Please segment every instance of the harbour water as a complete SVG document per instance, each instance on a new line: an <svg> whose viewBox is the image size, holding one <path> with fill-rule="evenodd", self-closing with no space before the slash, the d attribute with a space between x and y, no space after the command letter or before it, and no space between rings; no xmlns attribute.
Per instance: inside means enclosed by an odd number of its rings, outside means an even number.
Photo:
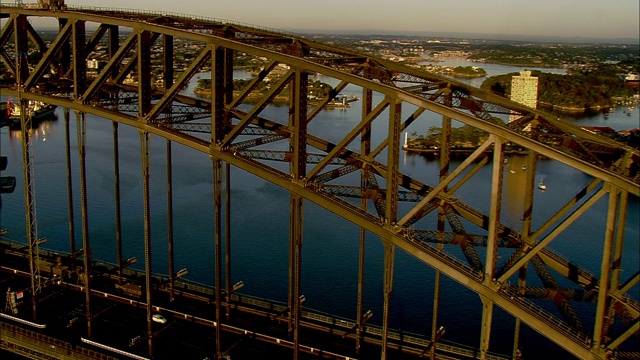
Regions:
<svg viewBox="0 0 640 360"><path fill-rule="evenodd" d="M284 302L287 298L289 218L289 194L284 190L240 170L231 168L232 283L244 281L243 293ZM304 205L305 219L302 276L302 291L306 297L305 307L355 319L357 295L359 228L306 200ZM173 143L173 207L176 269L189 268L188 280L211 285L214 277L213 206L211 161L208 156ZM57 109L58 120L40 125L32 134L34 160L38 236L49 239L43 247L59 251L69 251L64 123L62 109ZM115 263L115 226L112 123L87 114L87 201L90 205L88 219L93 258ZM399 250L396 254L390 327L409 332L429 335L431 326L434 270ZM142 190L139 135L137 130L119 126L120 171L124 257L137 256L139 268L144 269ZM550 248L594 274L599 274L607 204L606 196L551 244ZM479 345L481 304L478 296L453 280L442 278L439 323L448 329L442 340L474 346ZM549 186L545 192L536 191L534 203L534 229L544 222L592 179L587 175L552 160L539 160L536 177ZM167 248L166 139L151 137L151 211L154 272L167 273ZM19 133L5 127L0 130L0 151L10 162L4 174L17 176L17 192L1 196L0 228L9 230L6 237L24 243L25 231L21 141ZM365 308L373 311L372 323L382 323L383 250L381 240L367 233L365 271ZM515 171L506 171L502 222L517 229L521 227L523 159L513 155L505 166ZM324 111L312 122L309 132L337 142L361 120L359 102L351 108ZM489 209L490 170L488 166L455 194L457 198L485 212ZM524 358L570 358L564 351L525 326L520 337ZM630 198L627 216L624 267L638 269L639 209L638 198ZM401 171L430 185L436 184L439 165L432 157L403 153ZM490 350L510 355L515 319L500 309L495 309ZM638 127L638 108L631 117L618 108L605 119L602 115L572 120L587 125L609 126L617 130ZM70 127L77 245L81 243L79 185L76 123L72 113ZM440 126L441 116L425 113L410 131L426 132L430 126ZM287 119L288 107L268 106L263 113L268 118ZM374 123L373 146L386 137L386 127ZM585 325L591 329L592 307L577 303L575 308L585 312ZM359 88L349 86L343 93L361 96ZM549 311L557 313L552 305L540 302ZM518 71L502 66L502 73ZM405 116L413 110L407 106L402 112ZM374 95L374 105L382 97ZM477 233L469 224L468 232ZM484 249L477 249L482 259ZM334 79L320 79L331 83Z"/></svg>
<svg viewBox="0 0 640 360"><path fill-rule="evenodd" d="M485 77L466 79L457 79L457 80L475 87L480 87L483 81L488 77L489 77L511 73L517 73L520 71L525 69L521 67L498 64L479 62L470 61L463 57L446 57L432 58L425 55L425 64L431 64L436 66L457 67L475 66L484 69L486 73ZM529 67L528 67L525 70L539 71L556 74L566 74L566 69L562 68Z"/></svg>

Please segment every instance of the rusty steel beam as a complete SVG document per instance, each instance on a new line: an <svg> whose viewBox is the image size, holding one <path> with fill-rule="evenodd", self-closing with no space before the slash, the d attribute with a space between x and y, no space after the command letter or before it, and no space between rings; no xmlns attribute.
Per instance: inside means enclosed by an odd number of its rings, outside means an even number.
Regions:
<svg viewBox="0 0 640 360"><path fill-rule="evenodd" d="M383 316L381 352L381 360L386 360L387 358L388 345L390 308L391 294L393 286L393 280L395 256L395 247L393 243L383 242L384 250L384 262L383 285Z"/></svg>
<svg viewBox="0 0 640 360"><path fill-rule="evenodd" d="M211 132L211 142L218 145L224 138L226 134L225 126L227 125L225 114L225 97L221 94L224 94L225 80L225 63L226 59L224 55L224 49L219 47L209 47L206 53L200 54L211 59Z"/></svg>
<svg viewBox="0 0 640 360"><path fill-rule="evenodd" d="M12 35L14 34L14 27L15 23L13 19L10 18L8 21L6 21L0 33L0 56L2 60L7 67L16 78L17 74L15 64L15 60L12 59L4 48Z"/></svg>
<svg viewBox="0 0 640 360"><path fill-rule="evenodd" d="M239 135L241 131L253 121L256 117L281 91L289 82L296 71L290 70L279 80L277 84L272 87L240 122L236 125L233 128L225 137L222 141L222 146L229 146L234 139Z"/></svg>
<svg viewBox="0 0 640 360"><path fill-rule="evenodd" d="M111 26L104 24L99 24L98 28L96 29L89 39L86 44L86 50L88 54L95 50L96 47L102 39L105 34L112 28Z"/></svg>
<svg viewBox="0 0 640 360"><path fill-rule="evenodd" d="M386 100L379 103L374 110L365 117L348 135L327 154L321 162L308 172L308 177L311 178L318 174L322 170L337 156L339 156L342 151L366 128L370 125L373 120L389 105L389 101Z"/></svg>
<svg viewBox="0 0 640 360"><path fill-rule="evenodd" d="M640 270L633 275L625 282L619 285L619 291L623 294L627 293L632 287L636 284L640 282Z"/></svg>
<svg viewBox="0 0 640 360"><path fill-rule="evenodd" d="M518 261L508 269L503 270L505 271L495 280L500 283L504 282L522 266L546 247L547 244L553 240L565 229L578 218L604 195L608 191L604 188L591 196L588 200L579 207L552 231L540 241L534 244L527 245L522 249L517 252L520 257Z"/></svg>
<svg viewBox="0 0 640 360"><path fill-rule="evenodd" d="M73 75L74 94L76 99L80 99L86 87L86 58L85 27L85 22L80 20L71 23L73 36L72 41L73 63L72 69Z"/></svg>
<svg viewBox="0 0 640 360"><path fill-rule="evenodd" d="M139 52L135 51L129 60L114 78L113 83L120 84L124 81L127 76L131 74L132 70L138 65L138 60ZM150 38L146 39L146 35L144 35L146 44L149 50L151 45L160 37L160 33L152 32ZM140 41L140 39L135 31L133 34L138 42ZM146 29L139 29L140 32L145 32L151 31ZM138 51L140 48L140 44L136 43Z"/></svg>
<svg viewBox="0 0 640 360"><path fill-rule="evenodd" d="M418 213L420 209L435 198L441 192L461 173L470 165L475 161L477 157L481 156L489 146L493 145L493 139L489 138L484 143L449 175L430 191L427 196L409 211L398 223L399 226L403 226L406 223L411 220L414 215Z"/></svg>
<svg viewBox="0 0 640 360"><path fill-rule="evenodd" d="M267 180L289 191L293 198L314 202L381 238L388 249L397 247L478 293L486 306L483 327L490 326L492 307L496 304L580 358L605 358L604 349L588 344L584 334L566 334L554 317L528 313L529 304L507 297L500 287L534 256L538 256L552 269L589 291L600 287L600 297L617 300L637 276L618 288L619 280L609 280L609 270L603 267L600 280L548 250L547 245L608 191L600 190L580 207L581 198L594 191L602 181L607 188L638 197L637 181L634 177L638 161L638 152L552 119L546 115L467 86L381 59L360 59L349 51L309 40L282 36L281 41L292 46L279 47L264 43L248 43L262 33L243 26L230 28L199 20L198 29L208 28L206 32L192 32L174 22L163 22L161 26L143 21L156 20L123 12L114 17L98 11L74 12L50 14L60 19L61 30L72 27L73 64L66 67L69 84L59 87L64 94L38 94L3 88L7 95L43 101L95 115L183 145ZM459 121L490 133L497 144L509 141L527 148L535 166L535 154L559 161L596 178L584 194L578 194L536 231L531 233L532 199L525 201L523 229L518 232L500 224L500 161L503 151L494 147L491 206L488 216L452 198L460 187L489 162L482 152L472 155L473 159L450 173L441 166L440 180L432 187L399 172L399 135L426 112L434 112L446 119ZM224 72L217 73L221 86L212 86L212 99L223 94L224 102L194 99L181 95L165 81L164 89L152 91L150 73L160 67L151 61L148 50L159 35L199 42L212 51L219 51L211 65L224 64ZM391 106L388 119L378 119L387 125L389 136L374 150L348 150L346 146L360 135L361 142L370 142L366 135L375 116L363 111L362 122L334 143L306 133L299 123L311 121L346 84L362 87L365 93L380 93ZM462 218L488 232L484 282L475 270L447 254L447 248L440 249L412 238L424 230L408 228L424 217L426 207L435 209L440 204L451 206ZM259 114L285 86L296 83L292 96L302 100L303 73L316 72L341 80L339 86L307 116L300 103L293 100L290 115L299 119L284 125L282 119L272 121ZM232 101L228 61L233 50L268 59L268 68ZM106 32L99 28L85 44L84 22L95 22L109 29L110 66L91 83L87 82L84 63L87 53ZM271 141L290 141L292 155L270 154L264 156L234 148L236 138L254 128L264 130ZM337 193L316 183L321 179L339 180L347 174L362 170L363 185L358 195L362 201L373 200L377 212L342 201ZM284 64L293 69L248 113L235 109L265 78L277 64ZM28 60L17 56L15 83L36 86L54 52L61 55L60 67L65 68L67 41L60 41L59 50L51 50L31 74L23 69ZM505 244L525 247L497 273L500 277L493 283L496 248ZM35 11L9 8L11 25L6 25L1 36L8 39L15 29L27 29L26 16L36 15ZM121 26L133 28L137 49L126 65L118 53L129 55L132 49L118 44L115 29ZM512 111L522 114L524 120L517 125L505 126L494 122L493 114L504 114ZM615 240L613 275L618 274L622 238L620 232L607 237ZM597 329L606 337L604 313L611 309L600 300L596 318ZM546 143L544 131L549 133L548 139L576 138L576 149ZM397 223L399 201L411 201L422 200ZM137 85L114 86L135 69L141 74ZM400 108L404 103L418 107L404 122L400 121ZM288 172L259 159L286 161L296 170ZM103 92L115 94L109 102L91 104L94 95ZM151 121L166 110L173 112L168 124ZM212 135L210 139L197 137L181 129L199 129ZM189 119L210 117L212 123L204 127L189 123ZM478 159L478 164L450 189L452 181ZM188 64L190 75L202 68L205 62L195 60ZM488 349L489 332L482 337L482 354ZM326 155L306 154L306 147L315 147ZM309 164L316 164L309 176L300 176ZM600 153L612 155L612 163L603 163ZM340 165L338 169L320 173L327 165ZM4 43L0 50L6 62L9 52ZM295 300L290 301L293 322L296 317ZM386 148L387 156L379 162L375 157ZM188 110L176 114L174 102ZM527 133L520 130L529 123L535 131ZM18 39L16 48L25 49L26 41ZM241 146L253 147L265 141L257 140ZM401 196L400 187L404 187L411 196ZM609 221L607 233L613 232L614 222ZM166 67L170 60L166 55L160 66ZM383 188L377 184L376 175L384 180ZM406 88L406 84L418 84L421 88ZM528 185L530 194L535 184L529 179ZM122 65L124 70L116 74L115 68ZM240 119L233 126L230 118ZM494 141L485 142L487 149Z"/></svg>
<svg viewBox="0 0 640 360"><path fill-rule="evenodd" d="M215 321L216 325L215 334L215 351L217 360L222 358L222 332L221 328L222 320L222 257L221 253L222 241L222 223L221 219L222 213L222 161L212 157L213 173L213 192L214 214L214 238L215 258L214 262L215 266L214 282L215 286L215 290L214 294L215 298Z"/></svg>
<svg viewBox="0 0 640 360"><path fill-rule="evenodd" d="M615 227L617 223L616 219L618 215L618 210L619 190L610 186L609 191L609 197L605 235L601 259L600 274L600 279L604 279L600 283L598 290L598 298L595 317L595 323L593 333L594 346L601 346L599 345L606 342L606 336L602 333L605 326L605 315L610 295L609 293L611 284L609 280L611 276L611 271L613 252L615 233Z"/></svg>
<svg viewBox="0 0 640 360"><path fill-rule="evenodd" d="M386 190L385 200L386 204L385 219L386 223L393 226L397 226L398 209L397 192L398 194L399 172L400 131L401 115L401 101L389 101L389 119L388 124L389 128L388 132L387 161Z"/></svg>
<svg viewBox="0 0 640 360"><path fill-rule="evenodd" d="M539 256L534 256L531 260L532 265L539 277L545 287L551 290L554 294L551 299L554 303L569 325L571 327L576 331L583 334L586 334L586 329L582 321L566 297L562 290L546 267L546 266Z"/></svg>
<svg viewBox="0 0 640 360"><path fill-rule="evenodd" d="M136 46L138 39L135 33L132 33L118 49L115 53L110 53L110 58L106 65L103 68L100 73L87 88L83 95L83 100L86 102L91 100L97 92L107 80L112 80L117 68L122 60L134 46ZM112 36L110 42L110 49L114 50L114 39L117 40L116 36Z"/></svg>
<svg viewBox="0 0 640 360"><path fill-rule="evenodd" d="M117 122L113 122L112 128L113 144L114 177L114 187L115 209L115 228L116 250L116 261L118 269L119 282L123 274L123 263L122 242L121 207L120 184L120 167L119 144L119 136L118 129L119 125Z"/></svg>
<svg viewBox="0 0 640 360"><path fill-rule="evenodd" d="M231 102L230 108L234 108L243 102L246 98L265 78L277 65L279 63L275 61L272 61L264 67L257 75L246 87L236 99Z"/></svg>
<svg viewBox="0 0 640 360"><path fill-rule="evenodd" d="M137 72L138 94L138 117L145 122L149 121L148 116L152 108L151 65L151 46L155 39L152 40L151 32L146 31L138 31L137 34L138 39L137 44Z"/></svg>
<svg viewBox="0 0 640 360"><path fill-rule="evenodd" d="M69 121L70 123L70 112L68 108L64 108L63 113L64 120L65 146L66 174L67 196L68 217L69 233L69 252L72 256L72 260L75 261L76 248L75 237L75 222L74 217L73 194L71 160L71 151Z"/></svg>
<svg viewBox="0 0 640 360"><path fill-rule="evenodd" d="M27 25L27 20L26 16L20 15L13 18L14 26L15 60L15 68L17 69L16 83L21 89L31 73L28 64L28 52L27 33L26 29Z"/></svg>
<svg viewBox="0 0 640 360"><path fill-rule="evenodd" d="M85 292L85 313L87 321L87 336L91 339L93 332L93 322L91 294L91 278L92 268L91 264L92 254L89 229L88 206L86 172L86 118L83 112L75 111L76 121L79 162L80 178L81 217L83 253L83 263L84 267L83 280Z"/></svg>
<svg viewBox="0 0 640 360"><path fill-rule="evenodd" d="M451 118L443 116L442 120L441 143L438 180L440 182L444 181L449 174L450 162ZM441 274L439 269L435 269L434 280L434 287L431 332L431 339L432 345L430 355L432 360L436 360L436 354L438 338L439 324L440 290ZM438 210L436 228L436 238L443 241L446 237L445 230L445 221L447 218L446 210L442 207L438 206ZM418 213L411 217L414 219L421 218L436 208L435 202L424 208ZM438 89L437 93L441 93L446 96L447 103L451 103L451 90ZM468 237L465 233L460 244L468 241ZM442 251L444 246L438 243L438 250ZM442 190L447 191L446 185Z"/></svg>
<svg viewBox="0 0 640 360"><path fill-rule="evenodd" d="M361 226L359 240L358 277L357 298L356 319L357 323L356 332L356 345L355 343L356 353L360 352L363 334L362 332L364 320L363 315L364 277L365 255L365 246L366 230ZM372 111L372 92L364 88L362 96L361 118L366 118ZM367 156L371 150L371 128L367 127L362 131L360 140L361 148L361 154ZM361 191L365 191L370 186L369 181L370 171L366 169L361 169L360 180ZM368 202L367 197L361 196L360 208L363 212L367 212ZM347 82L342 82L335 88L338 92L342 90L341 85ZM307 120L308 121L313 118L310 115Z"/></svg>
<svg viewBox="0 0 640 360"><path fill-rule="evenodd" d="M332 89L328 95L308 114L307 118L307 122L311 122L322 110L326 109L326 105L332 101L338 93L339 94L349 83L345 81L341 81L336 87Z"/></svg>
<svg viewBox="0 0 640 360"><path fill-rule="evenodd" d="M154 352L154 336L152 320L153 311L152 306L153 299L152 294L152 271L151 220L150 197L150 133L143 131L139 131L140 141L141 165L143 192L143 218L144 240L145 282L146 318L147 329L146 334L148 350L148 355L153 358Z"/></svg>
<svg viewBox="0 0 640 360"><path fill-rule="evenodd" d="M8 19L10 20L6 21L1 31L0 32L0 48L4 48L7 43L12 35L14 34L14 28L15 24L12 20L14 19Z"/></svg>
<svg viewBox="0 0 640 360"><path fill-rule="evenodd" d="M28 78L24 85L25 91L29 91L35 84L35 82L40 81L40 78L45 70L49 67L66 41L70 38L72 31L72 27L70 23L67 23L60 31L56 38L48 49L44 53L42 58Z"/></svg>
<svg viewBox="0 0 640 360"><path fill-rule="evenodd" d="M392 68L394 67L390 64L388 64L383 61L382 61L377 62L386 65L384 66L389 66ZM508 101L496 99L492 99L492 101L500 102L500 101L504 102L508 104ZM474 91L472 91L469 95L476 96L479 94ZM413 71L407 70L405 70L405 72L410 73ZM573 131L577 131L576 127L570 130ZM479 95L488 96L485 94L481 94ZM510 107L514 107L512 103ZM586 135L584 136L590 136L588 135L584 134ZM144 26L142 27L146 27L148 26ZM309 43L308 40L307 43ZM491 98L491 96L488 97Z"/></svg>
<svg viewBox="0 0 640 360"><path fill-rule="evenodd" d="M180 77L170 88L166 90L162 98L155 104L150 112L146 117L148 122L158 121L157 117L174 99L176 94L185 86L192 77L201 67L201 66L211 58L211 49L205 49L196 57L189 67L186 68Z"/></svg>
<svg viewBox="0 0 640 360"><path fill-rule="evenodd" d="M495 280L498 246L497 246L501 212L503 187L504 171L503 161L504 157L504 139L494 136L493 160L492 165L491 197L489 213L488 238L484 271L484 283L488 285Z"/></svg>

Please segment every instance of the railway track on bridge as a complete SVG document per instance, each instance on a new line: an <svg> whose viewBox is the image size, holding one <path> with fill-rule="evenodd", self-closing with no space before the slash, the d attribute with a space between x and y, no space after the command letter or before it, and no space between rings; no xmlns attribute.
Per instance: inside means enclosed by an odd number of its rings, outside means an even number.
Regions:
<svg viewBox="0 0 640 360"><path fill-rule="evenodd" d="M224 302L221 306L230 308L233 314L232 321L218 325L207 308L214 302L215 292L213 288L179 281L174 284L175 303L168 301L167 277L155 276L154 298L161 299L153 308L155 313L160 313L176 322L191 323L238 336L237 342L245 339L287 349L293 349L293 343L282 329L288 324L287 305L246 295L232 294L229 302ZM302 345L301 351L311 356L336 359L348 359L365 358L372 355L353 354L353 350L345 350L348 342L353 342L355 321L311 310L302 311L302 325L306 330L306 337L311 345ZM94 276L106 281L96 280L102 290L92 288L92 296L105 301L104 310L94 316L96 320L102 317L109 322L111 304L122 304L135 309L145 310L146 304L141 301L142 294L127 294L117 290L117 284L124 283L134 284L144 277L139 271L129 269L121 276L115 275L117 268L114 264L96 262ZM46 295L40 298L40 303L48 302L65 288L82 295L84 286L79 275L82 271L81 263L73 266L71 256L67 254L42 250L40 259L41 273ZM28 280L31 273L27 270L28 252L22 245L0 241L3 264L0 268L0 285L4 289L12 276ZM397 353L394 358L417 359L423 357L432 345L431 341L417 334L409 334L392 331L389 336L392 342L391 346ZM3 318L14 325L4 325L7 332L27 334L31 338L43 338L36 333L46 329L48 324L29 318L27 307L29 294L29 288L17 290L24 293L20 314L0 313ZM438 358L475 359L479 350L444 342L438 344ZM104 345L99 341L86 341L81 337L83 343L98 354L101 348L105 354L117 354L132 358L145 359L144 351L139 354L118 351L115 347ZM380 347L382 335L381 326L367 325L364 331L364 342L374 349ZM71 339L65 343L54 341L52 336L50 342L66 351L73 348ZM503 360L509 357L490 353L490 360ZM192 315L195 307L201 308L200 315ZM273 329L269 331L264 326L265 318ZM63 273L53 270L64 263ZM84 320L72 318L68 322L75 324ZM336 350L332 350L334 343L344 343ZM185 312L184 308L192 308L191 313ZM144 333L143 329L139 329L138 333ZM5 350L11 346L4 345ZM18 330L26 326L26 330Z"/></svg>

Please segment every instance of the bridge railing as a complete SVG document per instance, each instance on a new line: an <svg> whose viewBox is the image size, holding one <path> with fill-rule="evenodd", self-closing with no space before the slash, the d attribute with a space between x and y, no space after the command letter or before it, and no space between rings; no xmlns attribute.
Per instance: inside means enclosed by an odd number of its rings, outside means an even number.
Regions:
<svg viewBox="0 0 640 360"><path fill-rule="evenodd" d="M347 333L358 324L353 320L311 309L301 311L302 318L311 323L321 324L336 329L340 329ZM248 307L277 314L286 314L287 307L285 303L235 293L231 295L231 300L237 304L242 304ZM388 338L406 347L414 345L416 349L426 349L432 342L423 335L416 334L390 329L388 333ZM174 290L182 291L186 293L197 294L204 299L214 295L214 288L205 284L193 283L186 283L187 279L182 278L174 283ZM459 355L478 354L478 349L451 342L445 341L438 343L438 351ZM367 324L362 328L372 342L381 341L383 333L381 325ZM101 268L112 278L118 276L112 273L118 266L101 261L96 261L96 269ZM65 348L71 349L71 345L52 338L44 337L40 339L41 334L36 334L34 339L45 341L49 343L59 344L60 349ZM68 254L40 249L42 258L54 259L60 256L68 256ZM132 278L140 278L145 273L135 269L124 269L125 275ZM12 248L17 252L25 249L23 245L4 240L0 240L3 245ZM210 326L215 322L212 320L191 316L192 320L205 325ZM489 359L503 360L507 357L497 355L490 355ZM154 277L162 282L168 276L155 274ZM82 348L76 347L75 352L82 352ZM19 331L27 332L30 330L20 329ZM23 334L31 337L31 332Z"/></svg>
<svg viewBox="0 0 640 360"><path fill-rule="evenodd" d="M316 312L302 311L303 318L339 327L346 331L353 328L358 325L355 321L343 319L332 315L325 315ZM428 348L432 342L419 335L395 330L392 330L387 333L388 338L402 344L413 345L423 349ZM473 358L479 358L480 353L478 349L466 346L458 343L448 342L444 341L437 344L438 352L443 352ZM374 336L380 339L384 336L382 327L374 325L364 325L363 328L364 333ZM494 360L504 360L508 358L498 354L489 354L487 359Z"/></svg>
<svg viewBox="0 0 640 360"><path fill-rule="evenodd" d="M591 346L591 339L586 335L575 330L555 316L529 301L521 297L517 290L510 288L504 288L499 294L542 322L587 348ZM414 241L415 244L428 253L460 271L477 280L481 280L481 275L466 266L460 261L438 250L432 246ZM278 303L253 297L244 296L237 298L241 302L275 311L284 311L287 305L273 305ZM213 295L213 289L205 284L189 283L187 279L182 279L174 284L174 288L180 288L201 294ZM324 316L310 312L303 312L303 317L348 328L356 324L345 319L336 324L337 317ZM129 276L140 277L144 275L143 271L132 269L125 269L124 273ZM40 255L46 257L54 258L64 254L42 249ZM26 245L16 244L8 241L0 240L2 242L17 250L22 249ZM381 335L381 328L367 326L367 333ZM396 340L401 340L397 332L389 332L389 338ZM344 202L345 208L353 208L342 200L336 199L339 203ZM156 279L165 279L160 275L155 274ZM101 264L116 267L116 265L100 262ZM336 201L332 196L330 199ZM419 345L419 341L414 344Z"/></svg>
<svg viewBox="0 0 640 360"><path fill-rule="evenodd" d="M75 346L68 342L59 340L39 333L10 324L3 322L0 325L0 330L4 336L0 337L2 340L2 347L6 347L6 349L14 352L20 354L35 358L70 358L108 360L116 360L113 357L88 349L79 346ZM11 338L18 340L22 344L16 344L11 341Z"/></svg>
<svg viewBox="0 0 640 360"><path fill-rule="evenodd" d="M108 12L125 14L146 16L167 17L177 18L187 20L219 23L226 25L235 25L280 35L303 37L300 35L296 35L292 33L288 33L281 30L235 21L219 18L188 14L163 11L155 11L136 9L103 7L81 6L67 5L67 11L100 12Z"/></svg>
<svg viewBox="0 0 640 360"><path fill-rule="evenodd" d="M564 322L559 319L555 316L529 301L521 297L517 290L513 288L509 288L499 292L500 295L515 304L540 321L551 327L566 336L572 339L575 343L580 344L585 348L589 348L591 344L591 339L583 333L577 331Z"/></svg>
<svg viewBox="0 0 640 360"><path fill-rule="evenodd" d="M37 341L41 341L53 345L57 348L61 349L68 350L73 349L73 347L70 343L59 340L33 331L9 324L5 322L0 322L0 327L4 330L12 333L17 336L23 336L28 337Z"/></svg>
<svg viewBox="0 0 640 360"><path fill-rule="evenodd" d="M617 301L631 308L636 312L640 312L640 303L627 295L614 292L610 292L610 296L611 296ZM558 263L568 268L573 267L570 262L555 252L548 248L544 248L541 252L546 256L551 258ZM593 286L598 286L599 282L598 278L596 276L582 268L577 268L578 274L577 275L596 282Z"/></svg>
<svg viewBox="0 0 640 360"><path fill-rule="evenodd" d="M428 253L432 256L444 262L448 265L457 270L463 273L469 277L477 281L481 281L483 278L482 272L476 271L468 266L464 263L456 258L444 252L440 251L434 246L430 244L426 244L422 242L417 239L411 238L412 242L422 250Z"/></svg>

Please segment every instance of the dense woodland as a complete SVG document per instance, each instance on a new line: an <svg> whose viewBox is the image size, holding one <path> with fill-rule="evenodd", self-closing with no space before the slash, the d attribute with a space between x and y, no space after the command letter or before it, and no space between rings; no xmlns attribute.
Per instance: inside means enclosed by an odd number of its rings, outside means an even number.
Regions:
<svg viewBox="0 0 640 360"><path fill-rule="evenodd" d="M455 77L466 78L475 78L482 77L486 76L486 71L481 68L473 66L456 66L453 70L451 75Z"/></svg>
<svg viewBox="0 0 640 360"><path fill-rule="evenodd" d="M472 148L479 145L488 138L488 133L477 128L467 125L451 128L450 141L452 148ZM413 132L407 142L407 146L412 149L436 149L441 147L442 133L442 129L439 127L433 126L428 129L426 136Z"/></svg>
<svg viewBox="0 0 640 360"><path fill-rule="evenodd" d="M585 112L596 111L615 106L619 100L634 96L639 91L637 87L626 86L624 80L618 75L609 73L606 68L601 69L595 69L582 73L575 72L567 75L547 73L538 71L532 71L532 76L538 77L538 107L561 112ZM511 92L511 78L519 73L510 73L502 75L490 77L483 81L481 88L508 98Z"/></svg>
<svg viewBox="0 0 640 360"><path fill-rule="evenodd" d="M631 65L630 70L638 71L638 44L623 45L603 44L567 44L515 43L498 43L469 45L467 49L473 53L468 56L469 60L491 63L496 63L517 66L556 67L562 67L588 64L612 62L621 63L621 65Z"/></svg>

